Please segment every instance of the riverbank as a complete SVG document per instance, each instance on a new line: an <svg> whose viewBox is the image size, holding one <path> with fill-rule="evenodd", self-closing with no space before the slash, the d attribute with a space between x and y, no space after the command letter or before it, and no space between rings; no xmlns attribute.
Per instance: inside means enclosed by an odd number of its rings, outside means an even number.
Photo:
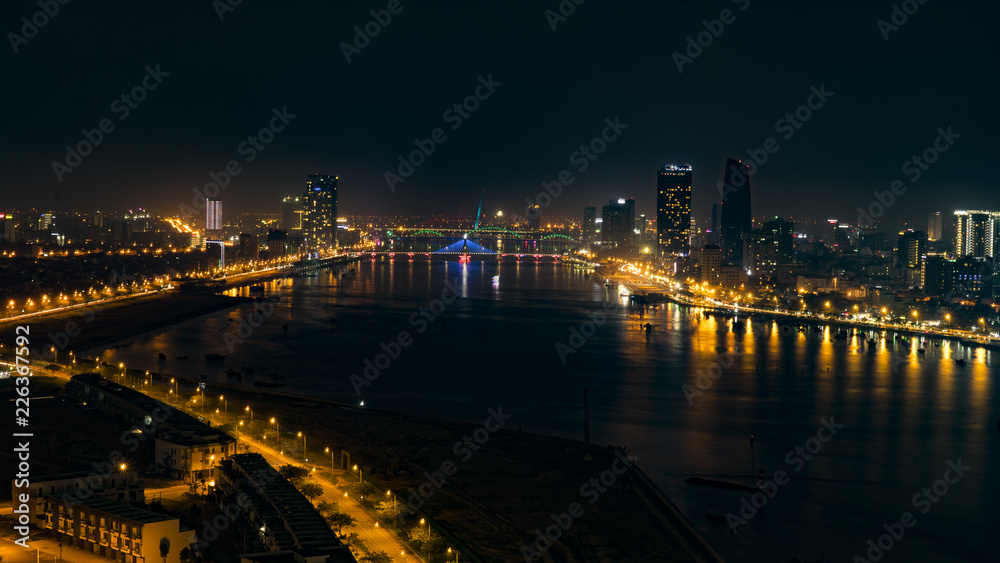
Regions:
<svg viewBox="0 0 1000 563"><path fill-rule="evenodd" d="M591 446L588 460L584 442L530 433L505 419L502 404L482 412L485 424L411 415L277 392L241 389L234 386L208 383L202 394L207 400L205 417L211 422L239 424L239 428L299 459L321 472L343 463L361 468L354 476L375 483L380 490L390 490L403 506L417 509L416 521L422 516L472 550L481 561L524 561L524 548L539 553L538 561L659 561L722 562L719 557L661 491L646 477L638 463L622 461L624 450L609 446ZM180 397L193 395L201 380L165 373L151 393L164 398L171 377L178 381ZM562 528L551 518L565 514ZM230 414L214 412L220 405Z"/></svg>
<svg viewBox="0 0 1000 563"><path fill-rule="evenodd" d="M804 316L793 313L747 307L739 307L738 311L745 316L755 316L784 321L791 325L823 325L838 328L847 328L873 332L892 332L903 335L914 336L925 339L937 339L957 342L964 346L979 347L1000 352L1000 343L972 340L959 334L952 334L894 325L886 326L858 321L812 316ZM648 293L655 293L664 300L681 306L719 312L733 312L732 307L690 302L668 292L667 288L652 285L645 281L636 281L634 276L617 273L607 277L627 288L633 295L644 296Z"/></svg>
<svg viewBox="0 0 1000 563"><path fill-rule="evenodd" d="M245 298L194 292L167 291L113 303L80 308L21 320L0 322L0 334L13 334L16 326L28 326L30 346L36 356L49 361L60 358L72 351L75 356L83 357L90 353L99 353L104 345L205 315L237 306L252 300Z"/></svg>

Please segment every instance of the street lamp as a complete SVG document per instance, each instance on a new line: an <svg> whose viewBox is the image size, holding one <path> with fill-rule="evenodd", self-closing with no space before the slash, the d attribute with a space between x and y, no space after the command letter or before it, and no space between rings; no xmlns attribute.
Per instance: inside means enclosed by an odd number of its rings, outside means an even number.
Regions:
<svg viewBox="0 0 1000 563"><path fill-rule="evenodd" d="M53 361L54 363L58 363L58 353L55 347L54 346L50 348L50 351L52 351L54 355L54 359Z"/></svg>
<svg viewBox="0 0 1000 563"><path fill-rule="evenodd" d="M252 424L253 420L253 411L250 406L246 406L245 409L245 411L250 413L250 424Z"/></svg>
<svg viewBox="0 0 1000 563"><path fill-rule="evenodd" d="M450 547L447 549L447 553L450 557L450 554L454 551L455 555L455 562L458 563L459 559L459 555L457 550L454 550Z"/></svg>
<svg viewBox="0 0 1000 563"><path fill-rule="evenodd" d="M306 446L306 436L303 432L299 431L298 436L303 438L303 457L304 461L309 461L306 457L307 453Z"/></svg>
<svg viewBox="0 0 1000 563"><path fill-rule="evenodd" d="M270 418L270 423L275 425L276 429L275 431L276 443L276 447L279 447L280 443L279 444L280 436L280 427L274 417Z"/></svg>
<svg viewBox="0 0 1000 563"><path fill-rule="evenodd" d="M354 471L359 471L359 482L363 482L363 468L359 469L358 465L354 465L353 468Z"/></svg>
<svg viewBox="0 0 1000 563"><path fill-rule="evenodd" d="M224 395L220 395L219 400L223 402L224 404L223 411L224 417L228 417L228 402L224 397Z"/></svg>

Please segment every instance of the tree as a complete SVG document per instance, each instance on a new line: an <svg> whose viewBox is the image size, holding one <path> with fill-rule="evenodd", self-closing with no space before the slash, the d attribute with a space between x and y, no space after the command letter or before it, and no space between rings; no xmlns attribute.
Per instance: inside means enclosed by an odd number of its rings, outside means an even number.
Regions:
<svg viewBox="0 0 1000 563"><path fill-rule="evenodd" d="M355 518L345 513L337 511L333 511L325 516L327 522L332 526L336 526L338 529L338 534L342 533L342 528L345 526L350 526L356 523Z"/></svg>
<svg viewBox="0 0 1000 563"><path fill-rule="evenodd" d="M391 518L397 518L403 515L404 511L401 503L395 500L389 500L378 503L376 509L378 517L383 520L387 520Z"/></svg>
<svg viewBox="0 0 1000 563"><path fill-rule="evenodd" d="M365 482L356 483L351 486L351 490L354 495L363 496L371 496L377 494L378 492L377 488L369 482L365 481Z"/></svg>
<svg viewBox="0 0 1000 563"><path fill-rule="evenodd" d="M320 496L323 494L323 490L322 486L316 483L312 482L307 482L299 485L298 487L300 491L306 497L311 500Z"/></svg>
<svg viewBox="0 0 1000 563"><path fill-rule="evenodd" d="M417 544L427 553L438 552L443 545L443 537L433 532L425 525L417 525L410 529L409 534L410 541Z"/></svg>
<svg viewBox="0 0 1000 563"><path fill-rule="evenodd" d="M308 477L310 470L304 467L287 464L278 468L279 473L294 484Z"/></svg>
<svg viewBox="0 0 1000 563"><path fill-rule="evenodd" d="M191 561L191 551L189 547L185 547L180 551L179 556L181 563L187 563Z"/></svg>
<svg viewBox="0 0 1000 563"><path fill-rule="evenodd" d="M164 563L166 563L166 559L169 553L170 549L170 540L166 537L162 537L159 544L159 549L160 555L163 559Z"/></svg>
<svg viewBox="0 0 1000 563"><path fill-rule="evenodd" d="M392 557L384 551L380 550L381 551L371 551L360 559L360 563L392 563Z"/></svg>
<svg viewBox="0 0 1000 563"><path fill-rule="evenodd" d="M317 505L317 509L321 514L325 515L332 512L336 511L337 507L332 503L328 501L322 501Z"/></svg>

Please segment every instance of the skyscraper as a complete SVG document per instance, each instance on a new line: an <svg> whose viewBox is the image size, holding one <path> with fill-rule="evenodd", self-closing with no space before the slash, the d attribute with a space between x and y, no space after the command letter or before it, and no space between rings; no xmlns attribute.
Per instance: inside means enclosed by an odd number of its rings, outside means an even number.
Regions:
<svg viewBox="0 0 1000 563"><path fill-rule="evenodd" d="M956 258L961 258L969 256L976 258L993 258L1000 221L1000 213L981 210L956 210L955 215L955 231L954 235L955 253Z"/></svg>
<svg viewBox="0 0 1000 563"><path fill-rule="evenodd" d="M904 281L919 286L921 282L921 273L923 269L923 259L926 255L927 235L922 231L908 230L900 233L897 249L897 266Z"/></svg>
<svg viewBox="0 0 1000 563"><path fill-rule="evenodd" d="M597 240L596 206L588 206L584 208L583 218L581 226L582 236L582 243L586 244L594 242Z"/></svg>
<svg viewBox="0 0 1000 563"><path fill-rule="evenodd" d="M720 223L720 244L723 255L723 260L742 266L743 235L752 231L752 217L749 166L741 161L729 158L726 163L722 187L723 195Z"/></svg>
<svg viewBox="0 0 1000 563"><path fill-rule="evenodd" d="M780 235L763 231L753 231L744 235L743 263L742 267L746 269L749 275L762 279L775 277L782 259L780 255Z"/></svg>
<svg viewBox="0 0 1000 563"><path fill-rule="evenodd" d="M222 203L220 199L214 198L209 198L206 203L206 218L205 229L209 232L221 232L222 228Z"/></svg>
<svg viewBox="0 0 1000 563"><path fill-rule="evenodd" d="M764 223L762 231L767 234L777 237L778 245L778 265L792 264L795 262L794 247L794 223L786 220L780 217L775 217L775 219Z"/></svg>
<svg viewBox="0 0 1000 563"><path fill-rule="evenodd" d="M666 164L658 171L657 180L657 235L658 251L661 256L688 254L690 249L692 176L694 172L689 164Z"/></svg>
<svg viewBox="0 0 1000 563"><path fill-rule="evenodd" d="M303 197L304 208L303 223L303 232L308 250L336 248L337 201L338 177L316 174L312 174L307 177L307 184L306 191Z"/></svg>
<svg viewBox="0 0 1000 563"><path fill-rule="evenodd" d="M941 211L929 213L928 222L928 230L927 232L929 241L936 241L941 240L943 233L943 217Z"/></svg>
<svg viewBox="0 0 1000 563"><path fill-rule="evenodd" d="M609 204L602 208L602 219L601 236L602 246L609 248L622 248L632 246L634 235L634 198L627 199L621 198L617 200L609 200Z"/></svg>
<svg viewBox="0 0 1000 563"><path fill-rule="evenodd" d="M283 200L282 218L281 229L287 232L292 231L299 231L302 229L303 207L303 199L300 197L286 196Z"/></svg>

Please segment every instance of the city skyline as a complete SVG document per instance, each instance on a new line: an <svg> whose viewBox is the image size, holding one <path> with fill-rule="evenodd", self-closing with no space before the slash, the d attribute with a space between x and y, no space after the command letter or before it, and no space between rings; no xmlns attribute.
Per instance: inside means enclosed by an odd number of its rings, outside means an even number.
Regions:
<svg viewBox="0 0 1000 563"><path fill-rule="evenodd" d="M979 525L1000 494L1000 390L1000 196L993 169L996 81L989 70L1000 3L907 0L849 4L743 0L700 2L545 0L539 3L320 2L79 3L68 0L14 0L0 6L6 67L4 135L0 135L0 369L0 396L13 408L2 427L16 446L0 452L10 486L0 490L3 562L60 561L402 563L605 561L636 563L1000 562L1000 544Z"/></svg>
<svg viewBox="0 0 1000 563"><path fill-rule="evenodd" d="M8 205L74 209L91 200L95 209L116 204L172 209L235 158L243 167L225 193L230 205L260 212L266 194L294 189L300 170L332 170L356 190L341 197L343 208L376 213L416 209L427 213L429 200L452 212L475 206L479 190L487 189L488 209L512 210L568 166L575 151L615 119L628 126L553 203L550 212L567 215L593 201L605 200L607 185L628 196L647 192L648 167L664 162L687 162L694 166L693 207L698 216L709 212L726 157L747 158L773 136L779 146L754 177L760 211L767 215L806 216L820 200L834 217L854 215L896 179L914 179L902 167L933 145L939 127L962 136L948 152L922 172L886 216L891 219L947 208L1000 208L985 152L993 107L962 54L986 17L967 22L951 11L923 10L886 41L873 21L887 17L882 6L863 6L847 12L830 5L809 16L829 21L826 25L790 24L805 16L800 7L750 5L705 52L678 72L671 54L685 52L685 37L697 35L716 14L697 5L671 9L670 17L656 17L665 7L648 5L649 17L639 19L629 8L581 6L554 32L542 13L525 14L499 7L448 12L440 8L405 9L349 63L337 46L370 20L369 9L316 5L280 10L242 6L223 16L195 7L166 12L98 7L81 17L103 22L136 48L121 53L112 38L88 44L94 59L112 63L122 72L113 80L65 97L53 78L30 71L58 46L90 31L62 14L10 56L19 87L10 100L29 110L14 114L0 162L12 194ZM205 91L199 85L219 81L246 88L251 60L241 60L231 45L257 42L258 31L304 16L342 22L327 31L336 41L321 50L324 69L370 87L337 91L332 99L310 89L289 89L275 80L250 102L227 104L231 90ZM590 32L606 24L639 29L610 48L620 61L640 46L641 28L665 23L674 41L659 46L663 80L678 80L691 85L664 98L650 96L630 82L597 88L590 97L551 112L555 102L580 89L582 79L560 74L550 95L524 88L552 72L548 54L525 66L527 53L561 47L588 57L607 56L608 46L588 45ZM455 34L468 25L487 38L517 31L527 37L505 62L479 45L457 56L446 74L433 65L445 45L432 42L427 53L394 59L384 55L421 36L420 29L433 21ZM449 137L392 193L383 177L439 124ZM116 126L60 183L51 164L66 161L66 145L77 145L106 117ZM454 132L441 113L472 92L491 73L500 86ZM833 96L787 141L774 124L801 105L824 83ZM139 84L157 63L166 75L127 116L108 108L114 99ZM190 48L169 51L141 33L151 17L167 31L196 30ZM844 57L862 62L848 69L833 65L825 75L786 76L777 70L789 66L801 69L806 51L814 66ZM275 109L296 116L259 149L240 144L269 126ZM946 34L961 31L964 40L938 49L918 40L931 22ZM523 113L545 143L519 143L521 128L504 120L511 107ZM904 101L896 96L897 84L908 84L930 65L940 74ZM404 103L398 103L390 85L422 74L431 78ZM823 45L832 35L850 37L837 53L812 49L775 49L786 41ZM270 43L296 59L317 40L309 36L299 48L277 36ZM59 80L84 81L98 69L88 64L65 68ZM753 31L777 26L787 35L747 42ZM268 72L279 78L311 64L305 59ZM18 22L27 7L5 5L6 21ZM935 109L916 121L909 110L914 103ZM746 85L738 98L725 93L733 80ZM332 115L344 115L336 135L328 135ZM696 102L708 112L670 111ZM371 124L382 118L394 125L386 134ZM137 181L151 201L133 200ZM652 215L655 203L639 203L641 212ZM153 178L140 172L151 168L164 171ZM496 171L484 178L475 173L484 168ZM327 103L352 110L331 112ZM114 25L132 18L140 25Z"/></svg>

